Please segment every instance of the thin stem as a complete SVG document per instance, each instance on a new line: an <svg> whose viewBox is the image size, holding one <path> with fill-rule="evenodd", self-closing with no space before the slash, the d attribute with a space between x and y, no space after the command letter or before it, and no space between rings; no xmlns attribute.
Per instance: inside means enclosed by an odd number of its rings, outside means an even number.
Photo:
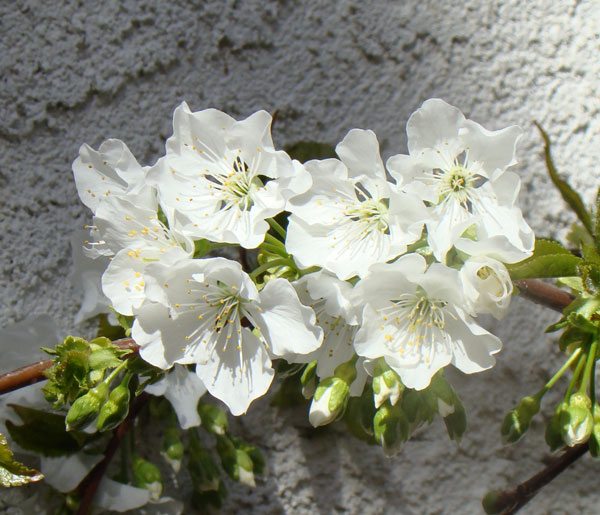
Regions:
<svg viewBox="0 0 600 515"><path fill-rule="evenodd" d="M522 280L518 280L514 282L520 291L520 295L527 299L555 310L561 312L574 300L573 296L567 292L554 286L539 280L533 279L526 279Z"/></svg>
<svg viewBox="0 0 600 515"><path fill-rule="evenodd" d="M282 258L280 259L276 259L267 262L255 269L250 275L253 280L257 278L261 274L266 271L272 268L280 266L295 266L292 260L288 258Z"/></svg>
<svg viewBox="0 0 600 515"><path fill-rule="evenodd" d="M571 355L567 360L562 366L540 391L544 393L548 391L571 365L577 358L582 352L582 348L578 347Z"/></svg>
<svg viewBox="0 0 600 515"><path fill-rule="evenodd" d="M289 255L285 249L280 246L265 242L260 245L260 248L268 252L288 259Z"/></svg>
<svg viewBox="0 0 600 515"><path fill-rule="evenodd" d="M273 218L268 218L267 221L271 227L273 229L285 240L287 234L285 229Z"/></svg>
<svg viewBox="0 0 600 515"><path fill-rule="evenodd" d="M281 249L285 250L285 246L283 242L272 235L266 232L265 237L265 242L276 246Z"/></svg>
<svg viewBox="0 0 600 515"><path fill-rule="evenodd" d="M0 395L46 380L48 378L44 375L44 371L51 367L54 362L54 358L27 365L19 368L10 372L0 375ZM128 349L132 351L131 355L136 354L139 350L139 346L130 338L123 338L112 343L122 349Z"/></svg>
<svg viewBox="0 0 600 515"><path fill-rule="evenodd" d="M585 394L596 359L597 339L595 339L591 345L587 355L587 361L580 387L579 392Z"/></svg>
<svg viewBox="0 0 600 515"><path fill-rule="evenodd" d="M587 351L580 358L572 377L570 382L565 396L565 400L568 400L570 398L572 391L575 386L580 374L583 367L587 360Z"/></svg>
<svg viewBox="0 0 600 515"><path fill-rule="evenodd" d="M566 449L562 455L556 458L547 466L541 471L519 485L513 491L506 491L496 492L497 497L494 503L494 512L504 515L511 515L515 513L532 499L538 492L542 488L549 483L569 466L582 456L589 450L588 443L583 443Z"/></svg>
<svg viewBox="0 0 600 515"><path fill-rule="evenodd" d="M120 446L123 439L132 426L136 417L149 400L150 395L144 392L134 400L128 415L122 423L115 429L111 438L106 448L104 457L89 473L82 481L77 489L82 493L82 498L78 509L75 515L87 515L89 511L100 482L106 471L114 455Z"/></svg>

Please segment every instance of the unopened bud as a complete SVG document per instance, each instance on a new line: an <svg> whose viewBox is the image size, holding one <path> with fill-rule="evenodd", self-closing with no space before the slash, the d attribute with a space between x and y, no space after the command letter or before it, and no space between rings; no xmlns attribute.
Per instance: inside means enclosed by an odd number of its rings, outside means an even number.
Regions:
<svg viewBox="0 0 600 515"><path fill-rule="evenodd" d="M387 364L382 357L377 362L374 369L373 374L372 386L373 390L375 407L378 408L388 399L391 405L395 405L400 399L405 388L399 377Z"/></svg>
<svg viewBox="0 0 600 515"><path fill-rule="evenodd" d="M165 459L169 464L176 474L179 472L184 452L184 446L180 436L180 430L176 427L171 427L166 430L162 445L162 451L161 453Z"/></svg>
<svg viewBox="0 0 600 515"><path fill-rule="evenodd" d="M567 409L561 411L560 418L562 433L562 437L567 446L573 447L578 444L588 441L592 432L594 425L594 421L591 409L591 400L583 393L579 392L574 394L570 397Z"/></svg>
<svg viewBox="0 0 600 515"><path fill-rule="evenodd" d="M197 408L201 421L202 426L208 431L217 435L224 435L228 428L227 414L219 408L213 405L200 401Z"/></svg>
<svg viewBox="0 0 600 515"><path fill-rule="evenodd" d="M519 440L525 433L529 429L531 421L540 408L540 399L538 395L523 397L517 407L507 413L501 426L501 435L506 443L513 443Z"/></svg>
<svg viewBox="0 0 600 515"><path fill-rule="evenodd" d="M148 490L152 500L158 500L162 494L163 488L162 476L157 466L150 462L138 456L134 456L132 465L134 480L137 486Z"/></svg>
<svg viewBox="0 0 600 515"><path fill-rule="evenodd" d="M342 415L347 404L350 392L350 387L348 383L338 377L333 376L325 379L320 382L316 390L310 407L309 418L310 423L315 427L328 424L332 422Z"/></svg>
<svg viewBox="0 0 600 515"><path fill-rule="evenodd" d="M128 384L132 374L128 373L123 380L123 382L110 392L108 399L103 405L100 410L97 422L97 429L101 432L107 431L113 429L122 423L129 411L130 393Z"/></svg>
<svg viewBox="0 0 600 515"><path fill-rule="evenodd" d="M252 460L247 453L243 450L235 447L232 441L226 436L219 436L217 438L217 451L221 459L223 468L232 479L250 486L255 486L253 467L254 467Z"/></svg>
<svg viewBox="0 0 600 515"><path fill-rule="evenodd" d="M382 446L384 453L388 456L392 456L399 453L403 445L409 439L409 423L399 405L393 406L387 402L378 409L373 419L374 438Z"/></svg>
<svg viewBox="0 0 600 515"><path fill-rule="evenodd" d="M457 397L457 401L454 405L454 411L450 414L444 417L444 422L446 426L448 436L451 440L459 442L466 431L467 423L466 411L461 401Z"/></svg>
<svg viewBox="0 0 600 515"><path fill-rule="evenodd" d="M74 401L65 419L67 430L75 430L85 427L95 419L108 394L109 387L107 383L102 382Z"/></svg>

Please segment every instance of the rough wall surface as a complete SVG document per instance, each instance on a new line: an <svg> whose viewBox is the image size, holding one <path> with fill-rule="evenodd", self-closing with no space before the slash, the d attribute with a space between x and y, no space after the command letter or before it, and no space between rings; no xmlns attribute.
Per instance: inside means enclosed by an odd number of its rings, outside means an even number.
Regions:
<svg viewBox="0 0 600 515"><path fill-rule="evenodd" d="M280 110L274 137L279 148L305 138L337 143L352 127L372 128L379 137L384 157L406 150L405 122L425 98L441 97L490 130L517 123L525 129L518 152L522 182L521 206L538 235L561 236L572 219L546 179L540 140L530 121L537 120L550 132L557 166L589 202L595 195L600 157L600 7L596 1L542 0L304 1L282 0L144 1L133 0L40 2L31 0L0 3L0 327L39 313L49 313L64 332L71 332L80 296L65 281L71 265L69 237L89 220L87 210L78 203L70 167L83 141L95 147L108 137L124 139L142 164L152 164L161 154L165 138L171 134L171 113L184 98L194 110L213 106L241 118L258 109ZM481 496L489 489L508 487L538 471L548 454L543 445L543 421L538 420L523 444L502 449L497 432L502 416L522 395L533 392L557 364L545 363L551 340L541 332L556 316L517 299L504 322L489 324L506 344L495 369L475 377L450 374L468 409L470 428L459 448L449 443L439 422L408 443L401 455L392 461L334 427L323 436L307 439L302 428L308 424L305 414L284 412L275 418L265 399L253 403L248 416L238 422L241 432L264 449L271 475L255 489L231 488L226 513L479 513ZM523 513L599 513L598 464L587 456L539 495ZM0 505L18 504L18 494L1 492Z"/></svg>

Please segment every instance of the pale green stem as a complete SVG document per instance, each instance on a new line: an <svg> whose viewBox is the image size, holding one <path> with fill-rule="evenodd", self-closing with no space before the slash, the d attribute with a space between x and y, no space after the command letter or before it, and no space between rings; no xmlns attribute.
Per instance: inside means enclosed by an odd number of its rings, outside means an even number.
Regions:
<svg viewBox="0 0 600 515"><path fill-rule="evenodd" d="M273 218L269 218L271 219L267 219L267 221L271 227L272 228L285 240L286 236L286 230Z"/></svg>
<svg viewBox="0 0 600 515"><path fill-rule="evenodd" d="M598 341L596 338L592 343L588 352L586 365L582 381L579 389L580 393L586 393L587 386L590 380L590 377L593 370L596 359L596 352Z"/></svg>
<svg viewBox="0 0 600 515"><path fill-rule="evenodd" d="M249 276L254 280L261 274L266 271L273 268L280 266L288 266L295 267L294 263L291 259L287 258L283 258L279 259L275 259L267 262L255 269Z"/></svg>

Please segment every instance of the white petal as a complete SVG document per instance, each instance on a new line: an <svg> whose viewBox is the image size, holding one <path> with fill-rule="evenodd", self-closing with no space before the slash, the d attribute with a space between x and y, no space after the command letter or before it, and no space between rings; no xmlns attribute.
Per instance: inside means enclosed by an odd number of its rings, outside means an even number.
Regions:
<svg viewBox="0 0 600 515"><path fill-rule="evenodd" d="M102 479L99 485L98 490L94 498L94 504L104 509L122 512L143 506L150 501L150 494L148 490L131 486L112 480L105 476Z"/></svg>
<svg viewBox="0 0 600 515"><path fill-rule="evenodd" d="M226 404L233 415L237 416L245 413L252 401L266 393L272 381L274 372L271 366L271 361L263 345L253 333L246 328L242 328L240 350L232 343L227 345L224 351L220 349L206 363L197 363L196 372L211 394Z"/></svg>
<svg viewBox="0 0 600 515"><path fill-rule="evenodd" d="M431 148L432 149L437 148L453 139L458 138L460 128L463 124L465 119L460 110L448 104L440 99L434 98L425 101L419 109L412 114L407 123L408 147L411 155L415 155L423 149Z"/></svg>
<svg viewBox="0 0 600 515"><path fill-rule="evenodd" d="M41 471L44 475L45 482L54 488L61 492L68 492L74 489L81 481L92 469L95 465L103 459L103 455L92 455L81 452L65 457L41 457Z"/></svg>

